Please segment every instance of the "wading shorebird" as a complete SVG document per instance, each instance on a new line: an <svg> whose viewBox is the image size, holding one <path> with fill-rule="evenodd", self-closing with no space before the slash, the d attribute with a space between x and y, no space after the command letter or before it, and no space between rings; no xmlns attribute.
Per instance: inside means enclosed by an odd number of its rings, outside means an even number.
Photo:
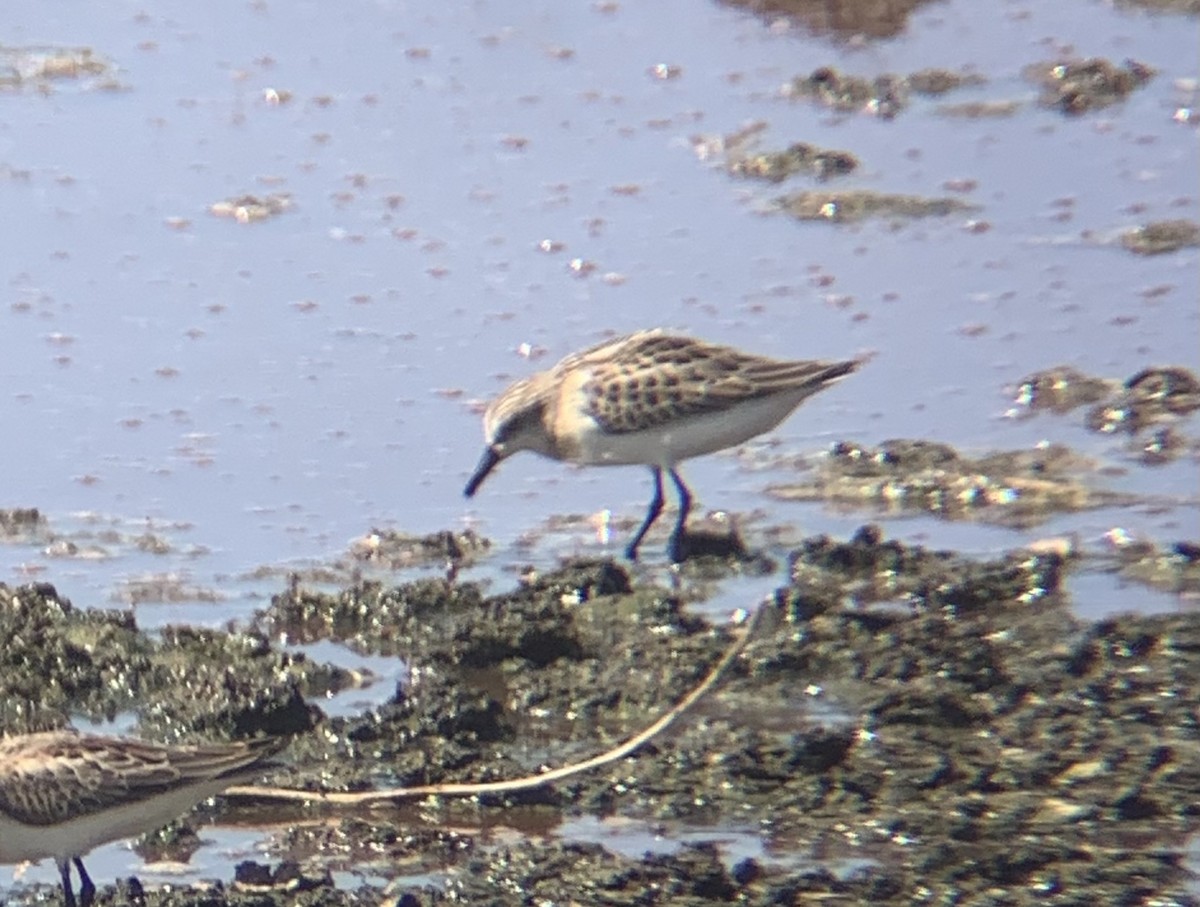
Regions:
<svg viewBox="0 0 1200 907"><path fill-rule="evenodd" d="M665 470L679 492L680 511L667 550L673 563L685 557L684 535L692 495L676 469L682 460L736 446L777 426L805 399L855 370L861 361L789 361L772 359L687 337L648 330L604 342L563 359L551 369L516 381L488 405L484 416L485 452L463 491L470 498L500 461L525 449L553 459L585 465L649 465L655 488L644 520L625 550L627 558L636 560L639 545L664 506L662 475Z"/></svg>
<svg viewBox="0 0 1200 907"><path fill-rule="evenodd" d="M55 858L60 874L66 907L77 907L70 876L71 863L79 873L81 907L91 907L96 891L81 858L98 845L160 828L203 800L274 766L265 761L289 742L279 737L201 746L165 746L137 740L63 730L0 738L0 864Z"/></svg>

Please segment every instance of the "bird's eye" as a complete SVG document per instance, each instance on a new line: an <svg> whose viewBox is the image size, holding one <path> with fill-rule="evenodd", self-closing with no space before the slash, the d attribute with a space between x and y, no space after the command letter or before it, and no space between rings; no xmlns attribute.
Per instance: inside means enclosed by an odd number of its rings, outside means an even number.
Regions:
<svg viewBox="0 0 1200 907"><path fill-rule="evenodd" d="M498 426L495 432L493 442L494 447L501 448L510 441L521 429L521 420L518 418L508 418Z"/></svg>

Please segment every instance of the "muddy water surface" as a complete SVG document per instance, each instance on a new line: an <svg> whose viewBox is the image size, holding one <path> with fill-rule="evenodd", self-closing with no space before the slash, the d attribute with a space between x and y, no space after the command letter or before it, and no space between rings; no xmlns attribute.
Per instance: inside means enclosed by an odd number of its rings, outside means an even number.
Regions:
<svg viewBox="0 0 1200 907"><path fill-rule="evenodd" d="M49 582L77 608L131 608L140 626L248 624L300 569L306 589L339 592L362 570L387 582L442 576L443 558L400 574L352 557L351 543L378 528L418 534L473 527L492 544L458 573L502 593L529 562L546 571L562 557L616 555L650 492L639 469L580 471L528 457L507 462L468 508L460 489L479 452L478 405L510 381L608 333L659 324L776 356L872 356L869 365L748 449L687 465L703 508L731 511L760 563L729 575L684 577L684 600L707 599L710 617L753 604L788 580L787 553L816 532L846 540L865 521L879 522L888 538L992 559L1046 538L1071 555L1058 606L1089 620L1124 612L1195 615L1186 543L1198 541L1196 414L1163 406L1137 432L1089 418L1093 407L1124 408L1123 382L1158 365L1200 369L1200 273L1195 245L1140 255L1129 231L1167 222L1197 223L1196 18L1093 4L926 5L899 19L754 13L702 2L513 7L485 2L437 12L405 5L49 4L17 1L0 24L0 342L0 419L10 438L0 455L0 509L37 508L0 526L0 582ZM372 688L306 686L303 695L341 720L370 712L403 677L380 662L409 650L276 639L380 681ZM899 437L946 445L973 465L961 475L914 470L884 479L826 454L838 444L891 464L883 443ZM1106 384L1102 397L1070 409L1039 408L1021 388L1028 377L1064 364ZM756 180L747 170L799 142L853 156L853 172ZM808 830L791 829L793 858L823 854L834 872L888 856L815 844ZM1045 475L1080 483L1016 521L1003 508L1014 487L1030 499ZM869 191L873 215L851 221L849 197L821 203L816 220L798 219L803 193ZM979 466L979 457L1044 451L1061 444L1079 459L1038 462ZM685 816L679 839L715 825L741 835L746 825L723 813ZM653 537L636 582L671 582ZM930 68L968 78L937 95L912 76ZM818 686L837 674L824 660L788 668ZM51 704L78 719L107 711L81 698ZM585 823L562 834L589 847L608 838ZM122 850L97 878L136 871ZM581 792L584 814L605 814L610 802ZM676 809L622 806L633 822ZM147 705L130 699L111 706L130 716ZM1033 869L1004 878L1041 885Z"/></svg>

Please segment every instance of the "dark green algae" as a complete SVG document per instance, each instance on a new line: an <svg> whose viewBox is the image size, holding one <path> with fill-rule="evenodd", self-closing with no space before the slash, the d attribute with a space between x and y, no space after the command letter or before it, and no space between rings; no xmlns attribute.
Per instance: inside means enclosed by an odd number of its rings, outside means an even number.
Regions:
<svg viewBox="0 0 1200 907"><path fill-rule="evenodd" d="M272 843L272 866L245 864L220 883L133 891L131 882L102 884L98 904L351 904L380 898L378 887L337 888L331 869L393 880L389 893L405 903L776 904L787 903L1196 904L1183 852L1200 824L1200 615L1186 612L1084 623L1071 615L1061 586L1073 563L1053 553L1018 552L987 562L901 544L868 527L847 542L810 538L789 557L787 581L767 604L752 641L711 694L673 728L625 759L542 789L456 801L446 798L341 812L301 804L240 806L286 823ZM700 680L731 642L733 631L692 615L674 591L633 579L623 565L602 561L570 564L494 595L474 584L428 579L393 586L364 582L327 595L293 584L246 630L141 632L128 612L76 610L50 586L0 587L0 656L5 726L16 729L75 715L137 711L145 735L173 740L269 731L296 733L289 762L270 783L331 791L509 778L590 756L641 729ZM708 844L635 859L594 844L546 839L559 818L579 814L642 820L668 835L704 828L761 834L769 857L735 862ZM351 681L345 672L279 649L283 640L338 639L362 651L403 656L411 673L384 705L350 717L325 717L311 702ZM527 829L524 835L494 835L497 824Z"/></svg>
<svg viewBox="0 0 1200 907"><path fill-rule="evenodd" d="M113 720L124 712L136 711L146 734L173 742L202 733L224 736L300 732L311 727L316 713L303 701L317 689L337 688L350 681L345 671L312 663L301 654L280 652L262 634L170 627L153 636L139 629L130 610L77 609L49 583L11 588L0 583L0 731L19 732L62 726L68 713L96 721Z"/></svg>

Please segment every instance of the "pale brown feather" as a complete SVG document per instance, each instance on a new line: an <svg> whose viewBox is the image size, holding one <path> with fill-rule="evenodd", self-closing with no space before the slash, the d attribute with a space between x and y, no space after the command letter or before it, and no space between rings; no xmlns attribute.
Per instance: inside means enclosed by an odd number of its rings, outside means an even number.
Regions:
<svg viewBox="0 0 1200 907"><path fill-rule="evenodd" d="M230 778L231 782L258 767L267 758L287 744L285 738L264 738L252 741L181 747L169 747L136 740L64 731L52 731L0 739L0 811L27 825L52 825L82 813L89 813L143 799L200 781Z"/></svg>
<svg viewBox="0 0 1200 907"><path fill-rule="evenodd" d="M609 341L568 358L554 368L554 373L586 368L587 379L582 386L588 414L608 433L625 433L648 429L684 417L723 410L744 401L781 393L798 394L797 401L854 370L855 362L799 361L777 360L690 338L648 331Z"/></svg>

